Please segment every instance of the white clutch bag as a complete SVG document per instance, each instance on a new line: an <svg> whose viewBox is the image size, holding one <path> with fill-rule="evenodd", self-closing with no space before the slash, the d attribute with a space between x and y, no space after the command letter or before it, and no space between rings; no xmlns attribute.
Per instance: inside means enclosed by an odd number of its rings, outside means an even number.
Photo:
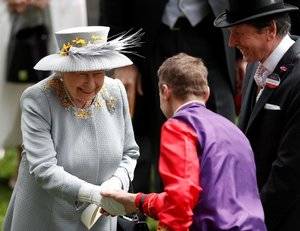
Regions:
<svg viewBox="0 0 300 231"><path fill-rule="evenodd" d="M101 207L95 204L90 204L82 213L81 217L81 221L88 229L92 229L91 228L101 216L102 215L100 211L101 211Z"/></svg>

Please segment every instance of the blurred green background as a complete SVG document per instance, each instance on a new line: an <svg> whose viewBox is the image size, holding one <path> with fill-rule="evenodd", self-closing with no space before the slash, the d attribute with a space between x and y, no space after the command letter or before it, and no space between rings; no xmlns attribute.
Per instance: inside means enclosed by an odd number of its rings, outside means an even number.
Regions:
<svg viewBox="0 0 300 231"><path fill-rule="evenodd" d="M9 180L13 178L16 173L16 169L18 164L17 151L16 149L10 148L5 151L4 156L3 153L0 157L0 230L2 230L2 226L5 214L9 201L11 194L12 191L8 185L9 185Z"/></svg>

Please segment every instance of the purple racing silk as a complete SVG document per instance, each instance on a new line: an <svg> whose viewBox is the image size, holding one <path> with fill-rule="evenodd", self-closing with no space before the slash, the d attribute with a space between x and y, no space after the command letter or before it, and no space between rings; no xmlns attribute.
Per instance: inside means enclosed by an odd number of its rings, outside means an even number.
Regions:
<svg viewBox="0 0 300 231"><path fill-rule="evenodd" d="M184 122L193 128L198 135L199 145L199 149L198 154L201 168L200 177L200 184L203 190L198 203L194 210L193 223L190 230L201 231L261 231L265 231L264 215L257 187L256 172L253 153L250 145L247 139L241 131L231 122L225 118L209 110L203 105L196 102L192 102L179 109L172 118L177 119Z"/></svg>

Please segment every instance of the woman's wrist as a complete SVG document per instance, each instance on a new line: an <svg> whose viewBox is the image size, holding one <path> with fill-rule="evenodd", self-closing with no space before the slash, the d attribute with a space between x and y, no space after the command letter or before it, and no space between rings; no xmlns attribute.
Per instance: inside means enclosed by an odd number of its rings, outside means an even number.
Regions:
<svg viewBox="0 0 300 231"><path fill-rule="evenodd" d="M78 194L78 199L80 202L84 202L93 203L99 205L102 198L101 193L100 195L101 189L101 187L97 185L95 185L88 183L84 183L80 188Z"/></svg>

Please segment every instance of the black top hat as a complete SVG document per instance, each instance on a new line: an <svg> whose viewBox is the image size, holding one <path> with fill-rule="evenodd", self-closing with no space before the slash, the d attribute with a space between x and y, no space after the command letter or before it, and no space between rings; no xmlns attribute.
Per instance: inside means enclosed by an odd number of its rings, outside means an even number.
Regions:
<svg viewBox="0 0 300 231"><path fill-rule="evenodd" d="M286 12L298 10L299 8L295 6L288 4L284 3L283 0L249 0L245 1L241 0L230 0L229 2L230 9L226 10L222 13L218 15L214 22L214 26L223 28L228 27L249 21L258 18L270 15Z"/></svg>

